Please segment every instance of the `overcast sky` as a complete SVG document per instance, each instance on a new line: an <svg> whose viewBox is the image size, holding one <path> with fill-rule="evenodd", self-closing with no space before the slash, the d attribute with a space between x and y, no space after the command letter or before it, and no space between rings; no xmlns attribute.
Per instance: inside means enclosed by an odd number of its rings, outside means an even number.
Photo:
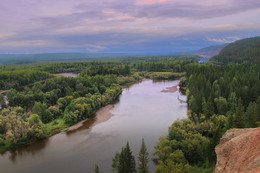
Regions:
<svg viewBox="0 0 260 173"><path fill-rule="evenodd" d="M149 52L161 53L199 49L206 46L228 43L243 38L260 35L260 0L0 0L0 53L29 53L52 52Z"/></svg>

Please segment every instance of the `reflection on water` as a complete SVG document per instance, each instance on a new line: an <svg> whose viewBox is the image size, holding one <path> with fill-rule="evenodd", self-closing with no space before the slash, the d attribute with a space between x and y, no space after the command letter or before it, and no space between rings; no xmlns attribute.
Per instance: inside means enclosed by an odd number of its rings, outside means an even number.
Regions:
<svg viewBox="0 0 260 173"><path fill-rule="evenodd" d="M45 140L41 140L36 142L35 143L26 145L10 151L9 158L13 163L15 163L17 159L22 158L24 154L25 155L26 155L30 154L33 158L33 156L39 154L40 150L44 149L47 146L49 139L43 139Z"/></svg>
<svg viewBox="0 0 260 173"><path fill-rule="evenodd" d="M96 118L92 118L88 120L83 123L83 125L78 128L77 129L66 132L66 134L67 136L72 135L75 133L76 133L83 130L87 130L94 125L94 124L96 120Z"/></svg>
<svg viewBox="0 0 260 173"><path fill-rule="evenodd" d="M22 147L18 149L6 152L0 156L0 161L1 173L47 173L55 172L70 173L93 172L95 164L99 165L101 172L111 173L111 168L112 158L116 151L120 151L122 146L129 142L134 154L137 156L140 148L142 138L144 138L150 155L150 160L149 165L151 172L155 166L153 159L156 157L152 155L156 143L161 135L166 135L169 125L178 118L185 117L187 108L185 104L181 104L177 98L180 92L170 93L164 93L160 91L166 88L177 85L179 81L161 81L153 82L150 80L146 80L140 83L135 84L124 90L117 103L108 109L104 109L102 113L103 117L98 116L84 123L79 129L65 133L60 133L45 140L39 141L33 144ZM181 99L186 99L182 95Z"/></svg>

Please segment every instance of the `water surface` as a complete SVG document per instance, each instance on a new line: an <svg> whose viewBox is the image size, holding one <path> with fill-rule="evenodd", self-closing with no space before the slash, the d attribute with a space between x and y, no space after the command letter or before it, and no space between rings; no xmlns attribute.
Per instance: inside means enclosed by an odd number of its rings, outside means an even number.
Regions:
<svg viewBox="0 0 260 173"><path fill-rule="evenodd" d="M152 159L156 157L152 155L156 143L161 135L166 135L168 128L172 123L175 120L186 116L187 104L181 104L177 98L179 92L172 93L168 92L161 92L163 89L177 85L179 81L168 81L154 82L149 79L133 85L128 88L123 89L123 92L118 101L110 111L113 116L107 121L91 126L91 124L95 124L93 119L82 128L72 133L61 133L39 142L10 151L0 155L0 173L59 173L90 173L94 172L94 164L99 165L101 172L107 173L111 172L111 161L116 151L120 151L122 146L128 141L135 155L137 155L140 148L142 138L144 138L150 155L149 167L152 171L155 166ZM179 97L185 99L184 95Z"/></svg>

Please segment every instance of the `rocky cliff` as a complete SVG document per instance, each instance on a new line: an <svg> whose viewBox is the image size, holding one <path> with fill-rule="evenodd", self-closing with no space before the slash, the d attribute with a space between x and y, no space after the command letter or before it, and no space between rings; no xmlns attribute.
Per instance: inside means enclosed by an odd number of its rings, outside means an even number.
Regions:
<svg viewBox="0 0 260 173"><path fill-rule="evenodd" d="M260 173L260 128L252 128L248 129L231 129L226 132L223 136L219 145L215 149L217 156L217 163L213 172L216 173Z"/></svg>

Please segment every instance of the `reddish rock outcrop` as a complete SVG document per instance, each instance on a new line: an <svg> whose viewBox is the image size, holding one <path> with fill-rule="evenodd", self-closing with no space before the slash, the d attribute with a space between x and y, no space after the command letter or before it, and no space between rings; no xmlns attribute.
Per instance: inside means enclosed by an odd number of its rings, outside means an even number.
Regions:
<svg viewBox="0 0 260 173"><path fill-rule="evenodd" d="M217 163L213 172L216 173L260 173L260 128L252 128L248 129L232 129L227 131L223 136L221 140L219 145L217 145L215 149L217 156Z"/></svg>

